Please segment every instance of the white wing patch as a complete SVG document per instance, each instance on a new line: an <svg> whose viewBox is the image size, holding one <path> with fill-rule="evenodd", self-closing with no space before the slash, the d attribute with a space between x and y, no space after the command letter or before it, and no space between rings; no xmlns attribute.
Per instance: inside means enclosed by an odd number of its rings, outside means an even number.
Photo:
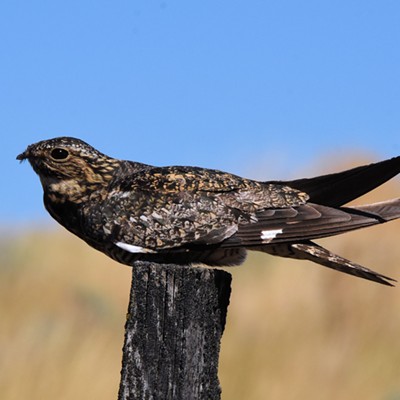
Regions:
<svg viewBox="0 0 400 400"><path fill-rule="evenodd" d="M262 240L267 243L268 243L274 239L277 235L282 233L283 229L276 229L274 230L265 230L261 231L261 240Z"/></svg>
<svg viewBox="0 0 400 400"><path fill-rule="evenodd" d="M155 253L155 251L138 246L132 245L125 243L121 242L117 242L114 244L120 248L131 253Z"/></svg>

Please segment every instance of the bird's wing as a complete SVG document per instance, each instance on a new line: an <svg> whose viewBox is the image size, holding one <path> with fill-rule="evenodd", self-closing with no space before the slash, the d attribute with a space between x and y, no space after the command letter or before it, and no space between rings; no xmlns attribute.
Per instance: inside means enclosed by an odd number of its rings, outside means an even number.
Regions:
<svg viewBox="0 0 400 400"><path fill-rule="evenodd" d="M268 244L295 242L330 236L381 223L400 217L400 198L387 201L359 207L335 208L309 203L285 209L268 209L257 214L258 222L241 224L236 234L223 244L228 247L232 245L249 247Z"/></svg>
<svg viewBox="0 0 400 400"><path fill-rule="evenodd" d="M148 252L161 251L188 245L193 246L218 244L237 233L239 224L243 221L256 221L255 214L261 210L266 210L270 207L283 207L296 206L306 202L307 195L297 190L281 185L267 185L218 171L198 168L174 167L148 169L129 177L116 181L110 189L106 199L100 206L99 214L102 218L100 226L112 240L127 251Z"/></svg>
<svg viewBox="0 0 400 400"><path fill-rule="evenodd" d="M280 183L295 188L308 194L311 202L333 207L337 207L345 204L352 200L357 198L386 182L400 172L400 156L387 160L363 166L358 167L341 172L310 178L301 179L290 181L272 181L266 183Z"/></svg>
<svg viewBox="0 0 400 400"><path fill-rule="evenodd" d="M387 220L400 217L400 199L358 208L337 208L307 202L308 194L291 187L280 184L256 182L218 171L198 168L176 167L147 169L128 178L119 180L109 192L100 214L104 217L100 223L103 228L118 246L132 252L156 252L175 249L180 251L195 246L219 245L226 248L240 247L253 248L261 245L281 243L295 243L301 241L329 236L383 222Z"/></svg>

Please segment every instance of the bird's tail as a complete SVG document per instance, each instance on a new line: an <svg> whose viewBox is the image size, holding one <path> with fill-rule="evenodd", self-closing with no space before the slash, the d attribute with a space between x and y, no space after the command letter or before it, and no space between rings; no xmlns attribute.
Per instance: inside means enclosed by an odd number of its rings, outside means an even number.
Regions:
<svg viewBox="0 0 400 400"><path fill-rule="evenodd" d="M330 223L326 224L318 222L315 227L306 223L301 225L302 234L296 233L296 229L295 225L289 225L289 229L286 232L284 239L273 241L272 243L259 246L253 246L247 247L250 249L289 258L309 260L324 266L330 268L355 276L390 286L395 280L360 265L333 253L326 249L312 242L310 239L338 234L368 226L386 222L395 219L400 218L400 199L396 199L378 203L355 207L339 208L343 211L348 212L351 217L346 221L339 223Z"/></svg>
<svg viewBox="0 0 400 400"><path fill-rule="evenodd" d="M395 280L353 262L347 259L335 254L324 248L310 241L302 243L290 244L293 258L310 260L321 265L341 272L389 286L395 286L390 282L396 282Z"/></svg>
<svg viewBox="0 0 400 400"><path fill-rule="evenodd" d="M285 243L273 245L266 245L255 248L253 250L264 252L276 256L304 260L308 260L329 268L348 274L389 286L395 286L390 282L396 282L396 280L369 269L333 253L319 245L310 241L303 241L298 243Z"/></svg>

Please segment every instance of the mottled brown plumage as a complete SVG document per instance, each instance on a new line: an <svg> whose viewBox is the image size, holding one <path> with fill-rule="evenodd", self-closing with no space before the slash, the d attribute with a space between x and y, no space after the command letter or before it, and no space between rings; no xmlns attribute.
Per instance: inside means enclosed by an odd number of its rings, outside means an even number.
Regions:
<svg viewBox="0 0 400 400"><path fill-rule="evenodd" d="M400 157L334 174L286 182L275 181L259 182L216 170L181 166L159 167L108 157L81 140L68 137L61 137L32 144L16 158L20 160L28 159L43 185L45 207L58 222L92 246L120 262L130 265L137 259L157 262L190 263L204 263L210 265L237 265L243 262L247 250L255 250L291 258L308 259L330 268L388 285L391 279L329 252L310 240L376 224L400 217L400 203L398 199L361 207L340 207L345 203L374 188L400 172Z"/></svg>

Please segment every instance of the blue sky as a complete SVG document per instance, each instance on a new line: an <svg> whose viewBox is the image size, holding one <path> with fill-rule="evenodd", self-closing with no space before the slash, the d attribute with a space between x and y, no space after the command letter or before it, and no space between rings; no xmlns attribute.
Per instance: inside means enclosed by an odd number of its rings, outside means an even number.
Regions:
<svg viewBox="0 0 400 400"><path fill-rule="evenodd" d="M3 155L0 159L3 183L0 221L5 224L49 220L42 206L40 183L27 163L20 165L14 157L29 144L47 138L64 135L80 137L109 155L161 165L172 164L198 165L226 170L251 177L274 179L298 176L298 172L327 155L334 158L353 152L370 154L376 159L400 155L400 2L396 1L236 1L155 1L151 0L107 1L5 1L0 4L0 127Z"/></svg>

